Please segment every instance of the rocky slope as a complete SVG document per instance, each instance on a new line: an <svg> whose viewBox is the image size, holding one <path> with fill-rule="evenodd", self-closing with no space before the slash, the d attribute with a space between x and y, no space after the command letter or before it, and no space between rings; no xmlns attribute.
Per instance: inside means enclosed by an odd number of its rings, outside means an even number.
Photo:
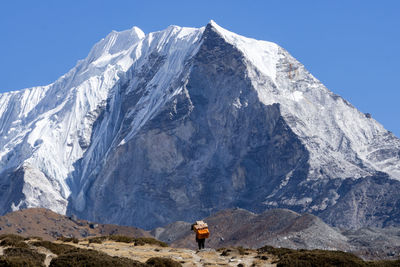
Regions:
<svg viewBox="0 0 400 267"><path fill-rule="evenodd" d="M259 248L265 246L270 246L297 249L314 249L348 251L368 260L385 259L397 259L400 252L400 228L363 228L356 230L347 230L330 227L317 217L310 214L299 214L289 210L277 209L267 211L261 214L256 214L240 209L220 211L204 219L209 224L210 236L205 245L212 248L231 247ZM175 222L164 227L160 227L150 231L156 238L170 244L175 247L196 249L196 245L194 232L190 230L191 223L185 222Z"/></svg>
<svg viewBox="0 0 400 267"><path fill-rule="evenodd" d="M0 95L0 201L1 213L28 207L43 207L95 221L137 226L149 229L179 220L192 221L226 208L239 207L258 212L279 207L318 215L331 225L348 227L399 225L400 153L400 141L372 118L358 111L346 101L327 89L284 49L273 43L246 38L227 31L211 21L207 26L199 29L171 26L163 31L145 34L136 27L124 32L113 32L94 46L88 57L53 84Z"/></svg>
<svg viewBox="0 0 400 267"><path fill-rule="evenodd" d="M314 249L337 250L347 251L352 248L347 242L347 238L332 228L327 225L318 218L312 215L308 214L301 215L292 211L279 209L267 211L261 214L255 214L245 210L237 209L235 210L227 210L219 212L205 219L210 227L211 236L207 241L207 246L215 248L234 246L241 246L251 248L259 248L267 245L299 249ZM171 243L173 246L195 248L194 233L190 229L190 224L184 225L179 222L169 225L164 228L158 228L152 231L153 235L160 240ZM179 232L179 236L173 235Z"/></svg>

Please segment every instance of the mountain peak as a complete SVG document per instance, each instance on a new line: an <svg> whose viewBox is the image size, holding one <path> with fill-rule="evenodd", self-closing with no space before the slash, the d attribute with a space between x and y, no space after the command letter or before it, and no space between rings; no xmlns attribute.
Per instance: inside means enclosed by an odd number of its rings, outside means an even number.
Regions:
<svg viewBox="0 0 400 267"><path fill-rule="evenodd" d="M211 30L221 36L225 41L234 46L239 50L248 61L262 73L269 77L273 81L275 81L276 75L276 69L279 58L278 52L279 48L277 44L270 42L266 41L262 41L251 38L244 37L235 33L225 29L217 24L215 21L211 20L206 27L206 32Z"/></svg>
<svg viewBox="0 0 400 267"><path fill-rule="evenodd" d="M208 23L207 25L210 25L212 27L220 27L215 21L211 19Z"/></svg>
<svg viewBox="0 0 400 267"><path fill-rule="evenodd" d="M139 27L134 26L131 29L118 32L114 30L110 33L104 38L94 45L88 57L90 62L91 62L101 57L101 56L109 54L112 55L128 49L136 43L146 37L144 33Z"/></svg>
<svg viewBox="0 0 400 267"><path fill-rule="evenodd" d="M232 32L230 32L217 24L214 20L210 20L208 24L206 25L206 29L212 29L216 32L222 36L225 34L226 36L227 34L230 35L228 33L232 34Z"/></svg>

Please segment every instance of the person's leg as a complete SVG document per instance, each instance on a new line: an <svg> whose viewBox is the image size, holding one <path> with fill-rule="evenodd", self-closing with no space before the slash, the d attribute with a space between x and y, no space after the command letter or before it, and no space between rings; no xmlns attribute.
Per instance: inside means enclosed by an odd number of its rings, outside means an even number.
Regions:
<svg viewBox="0 0 400 267"><path fill-rule="evenodd" d="M205 244L205 239L202 239L201 244L201 245L204 250Z"/></svg>

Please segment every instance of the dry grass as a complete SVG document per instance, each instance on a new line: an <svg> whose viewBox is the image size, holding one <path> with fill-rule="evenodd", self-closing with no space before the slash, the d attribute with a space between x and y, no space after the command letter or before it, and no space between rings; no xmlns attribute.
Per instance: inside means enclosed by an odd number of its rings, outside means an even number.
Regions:
<svg viewBox="0 0 400 267"><path fill-rule="evenodd" d="M0 266L14 266L35 267L39 267L44 266L45 255L32 250L27 248L20 248L16 247L18 248L8 248L4 250L4 255L0 257Z"/></svg>
<svg viewBox="0 0 400 267"><path fill-rule="evenodd" d="M75 247L70 245L64 244L58 244L53 242L47 241L38 241L31 243L34 246L39 247L43 247L49 250L53 253L57 255L59 255L67 252L68 251L75 249Z"/></svg>
<svg viewBox="0 0 400 267"><path fill-rule="evenodd" d="M98 251L75 248L75 249L67 251L51 261L50 266L53 267L81 266L92 267L100 267L105 266L121 267L125 266L130 267L130 266L145 267L146 265L137 261L126 258L113 257L106 254Z"/></svg>
<svg viewBox="0 0 400 267"><path fill-rule="evenodd" d="M400 260L392 261L372 261L366 262L353 254L345 252L339 251L313 250L296 250L284 248L275 248L270 246L266 246L259 249L257 253L266 253L274 255L279 259L275 261L278 267L294 266L315 267L341 266L368 267L375 267L382 266L389 267L400 266Z"/></svg>
<svg viewBox="0 0 400 267"><path fill-rule="evenodd" d="M140 246L148 244L151 245L156 245L162 247L169 247L166 243L153 238L145 237L139 237L139 238L120 235L112 235L108 236L105 236L89 238L88 241L90 243L95 243L100 244L108 240L117 242L128 243L132 243L136 246Z"/></svg>
<svg viewBox="0 0 400 267"><path fill-rule="evenodd" d="M30 247L24 242L25 238L21 236L12 234L8 234L6 235L1 235L0 238L0 246L7 247L27 248Z"/></svg>
<svg viewBox="0 0 400 267"><path fill-rule="evenodd" d="M152 257L146 261L146 264L149 266L166 267L182 267L182 265L178 262L175 261L171 259L159 257Z"/></svg>
<svg viewBox="0 0 400 267"><path fill-rule="evenodd" d="M152 245L154 245L162 247L168 247L168 243L167 245L166 243L153 238L143 237L139 238L135 238L135 242L134 240L135 245L139 245L139 246L147 244Z"/></svg>
<svg viewBox="0 0 400 267"><path fill-rule="evenodd" d="M101 244L105 241L108 240L107 236L99 236L101 237L97 237L89 238L88 241L90 243L94 243Z"/></svg>
<svg viewBox="0 0 400 267"><path fill-rule="evenodd" d="M61 236L58 238L56 239L63 242L72 242L76 244L80 242L79 241L77 238L73 237L67 237Z"/></svg>
<svg viewBox="0 0 400 267"><path fill-rule="evenodd" d="M8 239L17 241L21 241L25 240L25 238L19 235L13 234L2 234L4 235L0 235L0 240Z"/></svg>

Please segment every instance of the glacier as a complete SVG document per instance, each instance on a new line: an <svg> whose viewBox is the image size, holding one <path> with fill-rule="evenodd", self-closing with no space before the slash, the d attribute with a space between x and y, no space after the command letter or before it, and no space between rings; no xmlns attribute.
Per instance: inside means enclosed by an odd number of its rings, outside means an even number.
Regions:
<svg viewBox="0 0 400 267"><path fill-rule="evenodd" d="M359 111L344 99L330 91L284 49L274 43L247 38L231 32L211 21L203 28L171 26L162 31L145 34L137 27L121 32L114 31L94 45L88 56L66 74L50 85L0 94L0 173L0 213L31 207L45 207L62 214L75 214L88 219L150 228L178 220L195 220L220 209L238 206L255 211L283 207L319 215L333 225L352 227L368 225L385 226L400 222L397 209L400 202L396 194L400 179L400 140L372 118Z"/></svg>

